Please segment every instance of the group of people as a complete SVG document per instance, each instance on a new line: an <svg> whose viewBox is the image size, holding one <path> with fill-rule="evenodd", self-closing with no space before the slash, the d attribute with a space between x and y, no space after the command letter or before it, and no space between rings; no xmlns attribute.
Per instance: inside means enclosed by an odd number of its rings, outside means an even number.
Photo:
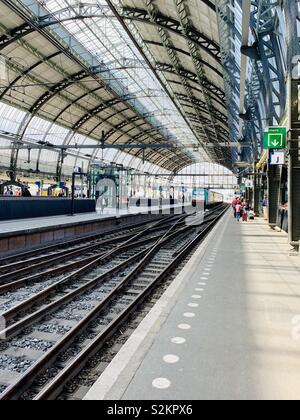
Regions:
<svg viewBox="0 0 300 420"><path fill-rule="evenodd" d="M32 195L28 187L22 187L24 188L19 187L17 188L13 188L13 186L9 186L4 188L3 195L5 197L32 197Z"/></svg>
<svg viewBox="0 0 300 420"><path fill-rule="evenodd" d="M244 222L248 222L249 214L251 211L250 205L242 198L237 197L233 200L232 205L232 207L234 212L234 216L238 223L242 220Z"/></svg>

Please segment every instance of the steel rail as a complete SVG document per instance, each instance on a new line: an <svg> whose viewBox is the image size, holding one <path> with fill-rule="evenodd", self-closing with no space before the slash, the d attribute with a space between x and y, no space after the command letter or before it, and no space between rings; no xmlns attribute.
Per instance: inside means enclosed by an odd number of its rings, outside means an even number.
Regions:
<svg viewBox="0 0 300 420"><path fill-rule="evenodd" d="M101 232L80 236L70 240L64 241L58 241L53 245L49 245L35 249L7 256L0 259L0 271L3 265L10 261L14 261L17 259L35 256L38 251L38 253L50 251L55 251L59 248L66 246L70 246L82 243L82 241L90 241L98 239L101 235L104 236L132 229L140 229L144 226L154 222L152 220L147 220L139 223L121 226L119 224L115 229L107 230ZM166 220L166 216L159 217L160 221ZM98 220L101 221L101 219Z"/></svg>
<svg viewBox="0 0 300 420"><path fill-rule="evenodd" d="M81 260L77 261L61 266L55 267L45 271L36 273L36 274L26 277L7 283L0 285L0 295L10 290L31 282L38 280L42 281L43 278L47 278L56 275L60 275L70 270L83 267L93 262L93 261L105 256L107 252L101 252L94 255L83 258ZM150 229L151 234L162 229L158 225L158 227ZM122 250L121 245L119 249ZM127 236L131 238L131 235ZM120 238L116 238L116 240Z"/></svg>
<svg viewBox="0 0 300 420"><path fill-rule="evenodd" d="M44 388L33 400L55 400L62 391L65 385L79 373L88 359L99 351L105 344L115 333L118 327L124 323L128 318L142 303L164 279L164 278L170 274L199 242L201 240L203 240L228 209L227 207L224 212L219 215L201 232L187 245L183 246L180 252L176 257L152 282L145 290L141 292L133 302L121 313L85 348L48 384ZM134 275L138 275L139 269L136 267Z"/></svg>
<svg viewBox="0 0 300 420"><path fill-rule="evenodd" d="M1 314L4 319L9 320L13 318L22 311L33 306L38 302L46 298L54 291L58 288L71 281L77 279L80 275L82 276L86 275L88 271L107 261L108 258L112 258L117 254L133 247L143 245L156 239L156 237L152 238L144 239L133 244L131 239L121 246L111 251L110 251L71 274L25 301ZM88 290L97 285L97 283L106 278L108 273L111 276L117 273L121 269L127 266L127 263L131 264L135 257L132 259L130 258L125 261L125 265L121 264L117 266L118 270L116 271L113 269L99 276L74 290L68 294L31 314L2 331L0 332L1 336L5 336L7 341L17 334L23 329L29 326L38 319L52 312L64 304ZM174 224L176 225L180 225L180 220ZM144 232L136 236L140 237ZM158 236L158 241L162 236Z"/></svg>
<svg viewBox="0 0 300 420"><path fill-rule="evenodd" d="M109 294L105 299L101 302L83 319L59 341L41 358L30 368L13 384L4 391L0 397L0 400L17 399L30 387L37 375L44 371L56 360L58 355L68 347L76 338L80 333L86 329L90 322L104 310L140 272L149 262L154 255L166 244L178 237L178 233L175 228L179 221L178 221L148 250L144 250L139 254L144 257L138 264ZM39 394L35 399L50 399L55 397L61 390L65 383L81 369L83 361L102 346L108 338L112 336L118 326L125 321L132 312L151 292L163 278L173 270L200 240L209 232L211 228L223 215L225 211L221 211L213 221L206 222L203 229L189 245L184 245L182 251L156 278L113 322L86 348L48 385ZM192 228L188 226L182 229L183 230ZM105 273L104 276L110 276L110 273ZM123 267L128 261L122 263ZM131 260L138 257L134 256Z"/></svg>
<svg viewBox="0 0 300 420"><path fill-rule="evenodd" d="M0 275L0 284L8 280L12 280L21 275L27 274L40 269L48 267L63 261L69 258L75 258L82 255L83 253L87 253L101 247L109 245L114 244L124 240L134 239L137 233L131 231L130 233L96 242L91 245L84 245L73 250L67 252L64 250L56 254L54 258L51 258L52 255L47 255L39 256L35 258L29 260L21 261L9 264L5 266L0 267L0 273L2 269L9 272ZM146 231L138 229L138 235L142 234ZM162 222L159 222L157 226L161 223L171 223L167 219ZM20 266L23 268L12 271L15 267ZM155 229L155 224L153 228L151 226L150 230ZM29 266L23 267L23 266L29 264ZM63 272L64 270L63 266L62 268ZM78 266L80 263L78 261ZM44 273L39 273L42 275Z"/></svg>
<svg viewBox="0 0 300 420"><path fill-rule="evenodd" d="M48 298L54 292L61 289L63 286L67 286L72 280L76 280L78 276L78 271L56 282L50 286L38 293L15 306L0 314L7 322L14 318L18 315L23 311L27 309L31 308L43 300ZM158 235L151 238L143 239L132 244L130 243L123 247L118 248L118 253L121 253L127 250L133 249L159 239L162 235ZM102 254L98 263L100 265L103 263L107 262L107 258ZM121 265L116 267L119 269L115 272L113 268L109 273L114 276L120 269L125 267ZM2 333L7 334L7 338L11 338L10 333L9 335L9 329ZM81 290L84 290L79 287L76 291L80 294ZM88 282L92 287L93 283ZM112 253L111 258L115 257ZM26 326L23 323L22 328ZM83 275L86 273L82 272L81 274ZM74 297L73 293L71 297ZM14 334L16 333L14 330ZM88 258L91 259L92 257ZM1 287L0 290L1 293Z"/></svg>

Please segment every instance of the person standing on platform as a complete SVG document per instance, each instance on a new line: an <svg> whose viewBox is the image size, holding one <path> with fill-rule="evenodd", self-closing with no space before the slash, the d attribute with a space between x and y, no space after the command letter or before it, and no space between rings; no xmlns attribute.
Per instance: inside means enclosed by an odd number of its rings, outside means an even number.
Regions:
<svg viewBox="0 0 300 420"><path fill-rule="evenodd" d="M232 206L234 214L234 218L236 218L236 210L237 200L235 197L234 200L232 202Z"/></svg>
<svg viewBox="0 0 300 420"><path fill-rule="evenodd" d="M23 192L23 197L29 197L27 198L31 197L32 197L32 196L28 188L26 186Z"/></svg>
<svg viewBox="0 0 300 420"><path fill-rule="evenodd" d="M268 196L265 196L262 202L263 211L263 215L265 220L268 220L269 216L268 207L269 209L269 203Z"/></svg>
<svg viewBox="0 0 300 420"><path fill-rule="evenodd" d="M245 202L243 207L242 210L242 218L243 222L248 222L248 216L250 208L248 203Z"/></svg>
<svg viewBox="0 0 300 420"><path fill-rule="evenodd" d="M105 197L102 196L100 202L101 214L104 214L104 210L106 206L106 201Z"/></svg>
<svg viewBox="0 0 300 420"><path fill-rule="evenodd" d="M238 203L235 208L236 214L236 219L238 223L240 222L242 214L242 205L239 203Z"/></svg>

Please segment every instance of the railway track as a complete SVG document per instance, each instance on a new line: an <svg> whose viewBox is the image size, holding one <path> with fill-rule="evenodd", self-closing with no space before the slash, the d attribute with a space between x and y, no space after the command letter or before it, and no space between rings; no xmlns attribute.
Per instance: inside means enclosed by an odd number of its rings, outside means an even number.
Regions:
<svg viewBox="0 0 300 420"><path fill-rule="evenodd" d="M8 326L2 333L6 338L0 345L0 399L55 399L63 389L66 383L80 371L88 359L92 356L112 337L115 332L168 275L176 268L185 257L211 229L227 208L221 207L209 213L201 226L197 227L184 224L185 216L157 222L137 233L111 250L103 254L74 272L52 284L48 284L45 289L28 297L2 314L8 321ZM5 372L4 377L5 381L1 380L1 373Z"/></svg>
<svg viewBox="0 0 300 420"><path fill-rule="evenodd" d="M58 252L55 257L52 255L44 255L10 263L0 268L0 292L7 291L14 287L23 283L51 276L52 274L57 275L67 272L71 269L78 268L106 254L109 250L116 249L121 245L133 241L142 235L149 234L159 231L177 219L173 217L160 220L154 223L153 222L143 229L139 228L135 229L123 234L90 242L88 245L84 245L72 250L69 249ZM29 272L30 276L26 277ZM55 267L51 269L47 268Z"/></svg>
<svg viewBox="0 0 300 420"><path fill-rule="evenodd" d="M82 252L93 250L93 246L96 247L107 241L111 241L112 244L116 240L133 236L137 233L143 231L145 227L153 225L154 221L152 219L138 224L120 227L107 231L57 243L54 245L50 245L33 250L27 251L13 255L4 257L0 259L0 277L6 273L12 273L20 269L31 268L41 263L46 264L54 258L65 258L78 255ZM166 221L171 218L164 216L157 219L157 223Z"/></svg>

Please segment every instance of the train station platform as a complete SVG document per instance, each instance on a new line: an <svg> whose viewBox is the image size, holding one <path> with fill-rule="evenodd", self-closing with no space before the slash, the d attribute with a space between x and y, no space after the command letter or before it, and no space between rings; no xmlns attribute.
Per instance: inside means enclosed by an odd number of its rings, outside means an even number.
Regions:
<svg viewBox="0 0 300 420"><path fill-rule="evenodd" d="M291 256L286 233L271 230L261 218L247 224L237 224L232 217L232 212L228 212L198 249L189 262L121 350L86 396L86 400L270 400L300 399L300 257Z"/></svg>
<svg viewBox="0 0 300 420"><path fill-rule="evenodd" d="M28 219L24 219L0 221L0 254L8 254L30 249L56 241L58 242L69 238L88 235L98 231L110 229L119 224L134 224L140 222L149 217L150 218L160 214L169 214L175 211L181 211L182 207L179 205L170 206L154 207L150 208L146 207L132 207L128 209L117 210L106 208L103 213L99 212L60 216L43 217Z"/></svg>

